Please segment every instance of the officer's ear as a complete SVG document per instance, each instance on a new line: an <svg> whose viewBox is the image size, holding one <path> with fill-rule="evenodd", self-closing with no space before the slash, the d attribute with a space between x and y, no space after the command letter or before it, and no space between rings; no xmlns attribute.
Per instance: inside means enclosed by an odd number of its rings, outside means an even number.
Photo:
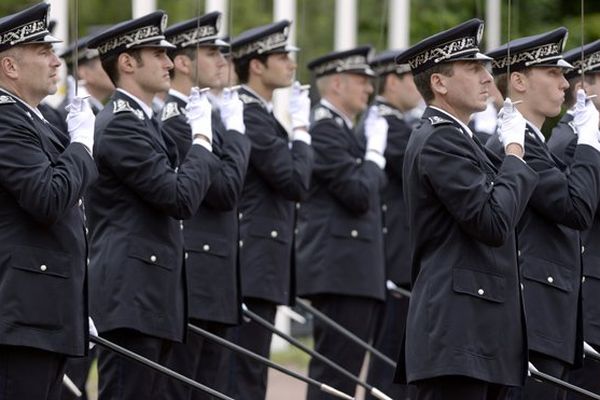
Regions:
<svg viewBox="0 0 600 400"><path fill-rule="evenodd" d="M133 55L126 52L124 52L120 54L119 53L117 61L119 70L123 73L128 74L133 73L136 67L139 66L139 63Z"/></svg>
<svg viewBox="0 0 600 400"><path fill-rule="evenodd" d="M446 83L448 77L440 73L433 73L430 77L430 85L431 89L434 94L445 95L448 93L448 89Z"/></svg>
<svg viewBox="0 0 600 400"><path fill-rule="evenodd" d="M182 54L177 54L173 59L174 70L179 71L184 74L187 75L191 75L191 66L193 63L191 59L186 55Z"/></svg>
<svg viewBox="0 0 600 400"><path fill-rule="evenodd" d="M13 79L18 78L18 72L19 71L18 64L18 57L14 52L18 50L14 49L11 49L0 54L0 71L3 73L1 74Z"/></svg>
<svg viewBox="0 0 600 400"><path fill-rule="evenodd" d="M527 88L527 80L528 82L527 74L522 72L511 72L510 77L509 84L510 88L509 92L513 91L519 93L524 93Z"/></svg>
<svg viewBox="0 0 600 400"><path fill-rule="evenodd" d="M261 60L257 58L254 58L250 60L249 65L249 72L253 74L258 76L262 75L264 71L266 68L266 64L261 61Z"/></svg>

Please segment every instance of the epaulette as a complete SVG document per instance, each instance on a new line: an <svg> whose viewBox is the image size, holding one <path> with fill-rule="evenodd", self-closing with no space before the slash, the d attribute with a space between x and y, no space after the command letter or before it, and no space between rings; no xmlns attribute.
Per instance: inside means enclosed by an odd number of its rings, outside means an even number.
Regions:
<svg viewBox="0 0 600 400"><path fill-rule="evenodd" d="M171 118L182 114L177 103L175 102L169 102L165 104L161 114L161 121L165 121Z"/></svg>
<svg viewBox="0 0 600 400"><path fill-rule="evenodd" d="M16 103L16 100L11 97L12 96L4 95L0 95L0 105L7 104L12 104Z"/></svg>
<svg viewBox="0 0 600 400"><path fill-rule="evenodd" d="M398 110L385 104L381 103L377 105L377 110L379 115L383 117L388 116L393 116L399 119L404 119L404 115Z"/></svg>
<svg viewBox="0 0 600 400"><path fill-rule="evenodd" d="M121 99L117 99L113 104L113 114L115 114L123 112L130 112L137 116L140 120L144 120L145 119L143 111L132 107L131 106L128 101Z"/></svg>
<svg viewBox="0 0 600 400"><path fill-rule="evenodd" d="M258 104L262 106L262 105L261 101L252 96L242 93L241 93L238 95L240 100L245 104Z"/></svg>
<svg viewBox="0 0 600 400"><path fill-rule="evenodd" d="M324 119L329 119L333 118L333 116L332 112L328 109L324 107L319 107L314 110L313 118L314 122L317 122Z"/></svg>
<svg viewBox="0 0 600 400"><path fill-rule="evenodd" d="M447 124L452 124L452 121L436 116L432 116L427 118L433 126L435 126Z"/></svg>

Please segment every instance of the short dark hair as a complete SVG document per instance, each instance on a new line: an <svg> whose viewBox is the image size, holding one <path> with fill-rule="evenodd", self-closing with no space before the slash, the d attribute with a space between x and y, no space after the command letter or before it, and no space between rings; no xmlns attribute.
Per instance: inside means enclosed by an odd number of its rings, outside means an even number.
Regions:
<svg viewBox="0 0 600 400"><path fill-rule="evenodd" d="M235 71L238 77L239 82L242 84L248 83L249 77L249 67L251 60L256 59L264 65L266 66L268 58L272 53L268 53L266 54L262 54L255 57L248 58L246 59L234 60L234 65Z"/></svg>
<svg viewBox="0 0 600 400"><path fill-rule="evenodd" d="M392 71L388 73L378 76L375 83L376 84L377 92L378 95L382 95L384 92L386 87L387 77L392 74L396 75L399 79L404 79L402 78L411 72L409 72L397 73Z"/></svg>
<svg viewBox="0 0 600 400"><path fill-rule="evenodd" d="M172 61L174 62L176 56L181 55L187 56L190 60L195 61L197 57L197 46L182 48L168 49L167 54ZM175 68L171 68L169 71L170 78L173 79L175 75Z"/></svg>
<svg viewBox="0 0 600 400"><path fill-rule="evenodd" d="M101 59L101 63L103 68L107 74L111 81L116 87L119 79L118 62L119 55L123 53L118 53ZM136 60L137 63L141 66L143 65L143 61L141 56L141 52L142 48L135 48L124 52L127 53Z"/></svg>
<svg viewBox="0 0 600 400"><path fill-rule="evenodd" d="M431 88L431 84L430 82L431 76L435 73L450 77L454 74L453 65L455 63L449 62L451 63L444 63L438 64L426 70L421 72L414 75L414 81L417 88L426 103L429 104L434 98L434 94Z"/></svg>
<svg viewBox="0 0 600 400"><path fill-rule="evenodd" d="M581 81L581 76L579 75L569 79L568 80L570 87L565 91L565 103L564 103L567 108L570 108L574 106L577 100L576 95L575 85ZM584 78L586 84L592 85L596 82L597 76L596 78L597 73L585 73Z"/></svg>

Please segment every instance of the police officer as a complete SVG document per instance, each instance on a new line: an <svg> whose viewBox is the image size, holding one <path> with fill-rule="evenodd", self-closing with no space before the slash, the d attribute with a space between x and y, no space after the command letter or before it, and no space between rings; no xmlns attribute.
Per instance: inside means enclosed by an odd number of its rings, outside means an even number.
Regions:
<svg viewBox="0 0 600 400"><path fill-rule="evenodd" d="M312 111L310 131L315 151L315 161L309 197L302 203L298 213L298 228L296 248L298 295L309 298L314 306L363 339L368 340L372 331L376 308L385 295L385 279L380 198L379 193L385 181L385 161L384 154L387 136L387 122L372 109L365 122L366 147L357 137L353 130L355 117L367 108L369 96L374 91L370 80L374 73L369 65L370 46L363 46L350 50L331 53L309 62L308 67L314 74L321 99ZM343 338L336 332L314 320L313 335L316 351L329 358L355 375L359 374L364 358L364 349ZM355 392L355 382L339 374L316 360L310 360L309 376L350 394ZM321 393L318 388L309 387L307 399L328 399L333 397Z"/></svg>
<svg viewBox="0 0 600 400"><path fill-rule="evenodd" d="M78 39L77 44L73 43L59 56L65 60L68 72L80 81L78 89L80 97L86 97L94 114L98 114L114 90L114 86L102 68L97 50L86 49L90 36ZM96 348L93 348L85 358L72 358L67 361L66 372L70 378L82 392L82 400L88 399L85 388L91 366L96 356ZM63 105L56 110L52 109L48 106L42 112L46 118L59 128L66 125ZM69 391L63 389L62 400L74 399L75 395ZM74 62L77 57L77 63Z"/></svg>
<svg viewBox="0 0 600 400"><path fill-rule="evenodd" d="M409 64L398 64L394 61L403 51L395 50L381 53L374 57L370 63L377 76L377 84L378 92L374 102L379 114L386 119L389 126L387 144L384 155L386 159L385 170L387 181L382 194L382 212L386 275L386 279L405 289L410 289L410 279L408 231L408 223L402 188L402 170L405 151L412 128L420 121L410 113L422 103L422 97L416 88ZM373 346L393 359L398 359L402 339L397 333L404 331L409 302L409 298L388 291L384 305L377 313L373 338ZM369 367L367 381L387 394L398 399L408 398L411 388L393 383L394 369L376 357L371 357Z"/></svg>
<svg viewBox="0 0 600 400"><path fill-rule="evenodd" d="M548 148L567 165L572 165L577 147L578 134L574 121L577 91L583 88L588 96L593 95L600 96L600 65L598 61L600 54L600 41L596 41L585 46L576 48L564 54L564 59L575 68L564 73L569 83L569 88L565 93L565 104L567 111L553 130L548 142ZM596 212L592 226L587 230L581 233L583 270L582 287L583 325L584 340L596 349L600 351L600 316L598 309L600 290L600 249L597 244L600 239L600 215ZM585 357L582 369L573 370L570 374L570 382L594 392L600 392L600 383L597 378L600 373L600 364ZM600 104L600 97L596 97L592 99L597 109ZM569 393L569 400L582 397Z"/></svg>
<svg viewBox="0 0 600 400"><path fill-rule="evenodd" d="M59 41L51 36L47 28L49 4L41 3L0 19L0 222L0 305L0 386L3 399L38 399L59 400L65 363L67 356L81 357L87 353L88 323L86 272L86 241L80 200L86 189L98 177L92 154L94 127L94 116L88 104L78 97L71 104L64 136L46 121L37 107L43 98L56 92L60 62L51 45Z"/></svg>
<svg viewBox="0 0 600 400"><path fill-rule="evenodd" d="M523 289L523 298L527 319L527 332L530 362L541 371L566 380L570 368L581 364L583 336L582 332L580 287L582 274L580 238L579 231L586 229L591 225L600 196L600 144L598 140L598 112L592 103L586 104L584 92L578 94L574 123L579 133L571 168L551 153L540 130L546 118L558 115L569 85L563 75L564 70L573 67L561 57L567 34L566 28L559 28L543 34L517 39L487 54L494 58L493 67L499 90L523 102L516 107L527 120L525 138L527 150L524 161L539 174L539 182L518 225L519 260ZM529 380L524 390L524 397L532 399L563 399L566 393L550 385ZM487 145L497 149L491 141ZM510 67L510 77L506 74Z"/></svg>
<svg viewBox="0 0 600 400"><path fill-rule="evenodd" d="M232 55L237 76L243 85L239 95L244 104L244 121L247 135L252 143L249 165L239 207L239 257L243 300L249 309L273 324L277 304L289 304L294 297L292 253L295 212L294 202L302 200L308 192L313 155L310 136L307 132L310 104L307 91L295 86L290 103L293 131L290 135L272 113L272 97L274 89L291 86L296 66L289 56L289 52L299 50L287 44L290 21L282 21L245 31L231 41ZM231 389L230 395L239 400L249 399L256 400L265 398L267 378L267 369L264 365L242 356L232 356L229 373ZM231 329L229 337L237 343L255 352L268 357L270 351L271 333L252 321Z"/></svg>
<svg viewBox="0 0 600 400"><path fill-rule="evenodd" d="M183 239L179 220L191 217L196 211L210 185L212 175L217 167L217 158L212 151L211 107L205 96L195 90L187 106L187 115L191 128L192 144L184 159L179 160L176 145L168 135L162 134L158 121L150 107L155 92L169 89L172 64L165 51L173 46L165 40L166 15L160 10L140 18L119 24L91 39L87 47L99 50L103 68L118 89L97 118L95 153L100 175L98 183L90 190L86 199L86 213L90 231L90 302L93 316L97 318L99 330L106 338L157 362L164 363L172 343L183 341L187 321ZM100 348L99 355L99 398L140 399L161 398L158 379L155 372Z"/></svg>
<svg viewBox="0 0 600 400"><path fill-rule="evenodd" d="M206 196L193 217L183 222L188 293L188 312L191 323L220 336L225 336L226 327L240 323L241 297L238 288L238 221L237 206L242 189L250 153L250 140L246 137L243 119L243 105L235 92L225 89L217 108L213 107L212 119L213 139L213 153L219 158L219 165ZM161 117L164 131L174 139L178 146L180 160L184 159L191 145L191 133L185 117L185 109L192 86L207 88L221 88L226 80L225 61L220 48L230 45L218 39L220 12L214 12L174 25L165 31L166 39L177 47L168 52L174 64L171 86ZM210 387L216 387L223 347L192 333L185 344L176 344L166 365ZM206 398L204 394L172 381L165 383L165 399L187 399Z"/></svg>
<svg viewBox="0 0 600 400"><path fill-rule="evenodd" d="M88 100L92 107L92 109L96 115L103 109L105 103L113 92L115 87L102 67L100 58L97 49L89 49L87 46L91 36L86 36L71 44L60 56L65 60L69 72L73 77L79 81L79 89L82 94L89 95ZM74 62L77 57L77 63Z"/></svg>
<svg viewBox="0 0 600 400"><path fill-rule="evenodd" d="M489 58L480 53L478 47L483 31L483 21L473 19L430 37L409 48L397 62L411 65L416 85L428 105L423 115L422 125L411 134L406 150L403 171L404 195L408 214L413 285L407 320L405 339L397 370L398 380L405 378L417 386L417 399L502 399L508 395L508 387L522 385L525 378L527 365L524 317L521 304L514 229L536 184L537 174L522 161L524 130L512 128L525 123L523 118L507 101L501 135L507 156L499 168L495 168L486 151L467 126L471 113L485 109L492 78L486 68Z"/></svg>

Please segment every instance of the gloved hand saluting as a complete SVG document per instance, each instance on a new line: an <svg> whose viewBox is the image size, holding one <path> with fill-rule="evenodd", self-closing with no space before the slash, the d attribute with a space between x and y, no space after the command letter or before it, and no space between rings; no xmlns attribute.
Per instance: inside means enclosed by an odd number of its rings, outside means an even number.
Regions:
<svg viewBox="0 0 600 400"><path fill-rule="evenodd" d="M587 100L585 91L582 89L578 89L577 94L577 98L573 122L576 128L578 136L577 143L589 145L600 151L599 134L599 128L600 118L599 113L592 101Z"/></svg>
<svg viewBox="0 0 600 400"><path fill-rule="evenodd" d="M237 91L225 88L222 93L219 100L219 108L222 120L227 130L233 130L243 134L245 133L245 127L243 113L244 108L242 102L239 98Z"/></svg>
<svg viewBox="0 0 600 400"><path fill-rule="evenodd" d="M186 109L187 122L191 128L193 139L197 139L199 135L207 140L209 144L212 144L212 122L211 115L212 107L205 93L200 93L199 88L193 87L191 92L185 109Z"/></svg>
<svg viewBox="0 0 600 400"><path fill-rule="evenodd" d="M377 107L371 106L368 111L368 113L364 123L365 131L365 135L367 142L365 159L369 159L379 165L382 170L385 166L385 162L384 153L387 145L388 125L386 119L379 115Z"/></svg>
<svg viewBox="0 0 600 400"><path fill-rule="evenodd" d="M92 155L94 142L94 132L95 116L88 102L84 97L77 96L72 99L70 104L65 107L68 112L66 120L71 143L77 142L83 144Z"/></svg>
<svg viewBox="0 0 600 400"><path fill-rule="evenodd" d="M308 90L301 88L300 82L295 81L292 86L292 87L289 105L289 110L293 129L303 128L307 130L309 125L310 101L308 94Z"/></svg>
<svg viewBox="0 0 600 400"><path fill-rule="evenodd" d="M499 126L498 130L499 138L505 149L505 151L510 144L518 144L524 152L524 145L526 122L523 116L515 107L510 98L507 97L504 101L504 105L499 114Z"/></svg>

